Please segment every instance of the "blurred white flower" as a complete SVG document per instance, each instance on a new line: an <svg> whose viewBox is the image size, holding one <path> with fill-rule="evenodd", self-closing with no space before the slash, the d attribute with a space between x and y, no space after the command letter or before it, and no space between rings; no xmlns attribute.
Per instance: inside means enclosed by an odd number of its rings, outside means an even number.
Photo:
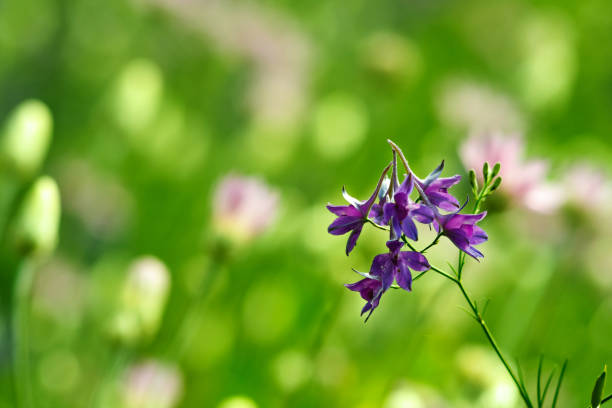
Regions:
<svg viewBox="0 0 612 408"><path fill-rule="evenodd" d="M157 258L150 256L146 256L135 260L129 267L126 279L122 289L120 303L117 314L112 321L112 333L124 341L130 343L142 340L148 340L156 333L160 325L170 288L170 275L166 266Z"/></svg>
<svg viewBox="0 0 612 408"><path fill-rule="evenodd" d="M253 177L248 177L231 174L224 177L215 190L213 200L213 223L218 234L236 243L243 243L265 232L277 218L279 201L278 193L272 189L260 179Z"/></svg>
<svg viewBox="0 0 612 408"><path fill-rule="evenodd" d="M542 159L534 159L528 160L524 159L524 141L519 135L498 133L479 133L471 135L462 145L459 151L461 159L466 169L475 169L478 175L485 161L492 164L500 162L501 166L500 174L503 180L500 188L510 199L532 211L540 213L551 213L557 210L563 203L565 199L564 192L560 185L545 180L548 170L548 163Z"/></svg>
<svg viewBox="0 0 612 408"><path fill-rule="evenodd" d="M178 369L173 365L154 360L148 360L132 366L127 371L125 380L123 383L123 408L171 408L177 406L183 391L183 381L182 376Z"/></svg>

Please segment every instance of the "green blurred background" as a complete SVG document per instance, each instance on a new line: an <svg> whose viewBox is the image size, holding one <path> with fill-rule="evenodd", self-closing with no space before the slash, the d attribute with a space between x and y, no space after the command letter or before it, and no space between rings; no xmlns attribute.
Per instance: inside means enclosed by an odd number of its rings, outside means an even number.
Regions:
<svg viewBox="0 0 612 408"><path fill-rule="evenodd" d="M341 285L357 279L350 267L366 271L373 255L384 251L385 234L368 228L349 259L344 254L345 238L326 234L332 218L324 204L342 202L341 185L358 198L366 198L391 154L385 139L396 140L421 177L446 158L446 174L467 174L459 152L466 138L523 134L527 160L546 159L551 171L540 176L528 171L501 175L510 180L536 179L535 198L526 204L523 196L507 187L489 206L490 216L482 223L490 237L482 263L469 262L465 283L479 302L490 300L486 316L506 355L519 361L532 390L540 353L548 370L569 358L566 382L560 396L560 407L587 406L593 381L612 356L612 223L608 177L612 155L612 7L608 1L369 1L89 0L0 0L0 114L4 135L26 100L37 99L47 105L34 121L52 118L50 147L39 172L57 180L63 205L58 249L37 268L29 310L30 393L35 407L220 407L224 408L283 407L519 407L518 397L452 285L432 274L415 283L413 293L390 291L366 325L359 314L363 301ZM14 214L36 174L16 176L4 168L0 189L3 235L1 291L0 407L14 407L10 327L13 286L20 267L11 237ZM226 175L256 177L256 194L268 184L274 198L269 208L246 200L237 219L215 207L215 190ZM429 257L439 266L457 258L446 240ZM270 216L270 224L254 230L249 222ZM460 198L468 194L463 184L454 190ZM513 162L517 170L526 162L520 157Z"/></svg>

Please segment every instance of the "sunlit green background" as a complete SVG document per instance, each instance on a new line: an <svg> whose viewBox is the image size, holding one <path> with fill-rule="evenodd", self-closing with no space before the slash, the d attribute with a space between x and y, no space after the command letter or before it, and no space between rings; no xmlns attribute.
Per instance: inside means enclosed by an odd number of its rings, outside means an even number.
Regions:
<svg viewBox="0 0 612 408"><path fill-rule="evenodd" d="M422 177L446 158L446 174L466 174L458 150L469 135L490 131L524 135L526 160L541 158L551 163L546 179L570 198L549 215L527 208L501 192L483 225L490 235L481 264L469 261L465 284L480 304L489 301L486 318L513 365L518 359L532 391L541 353L547 370L569 359L560 407L588 406L591 388L604 363L612 361L612 219L607 175L585 192L566 182L578 162L608 174L612 157L612 7L607 0L555 1L334 0L330 1L162 0L0 0L0 118L3 128L22 101L40 99L52 114L52 142L40 173L54 177L61 191L62 215L58 248L37 270L29 312L30 387L34 407L218 407L227 408L322 407L389 408L521 406L510 383L452 285L432 274L416 282L412 293L391 290L366 325L359 314L363 301L341 285L358 279L351 269L367 270L373 255L384 252L385 233L367 228L349 259L344 253L345 238L326 234L333 216L323 206L342 202L341 185L358 198L366 198L391 156L386 139L391 138L403 148L415 171ZM276 221L262 234L226 232L212 216L214 188L226 174L257 176L279 195ZM1 289L0 407L14 407L9 316L18 263L10 238L11 213L35 176L17 180L2 174L2 258ZM168 296L130 299L129 272L142 257L168 273ZM137 302L161 316L140 332L128 318ZM456 261L456 252L445 240L429 257L438 265ZM463 200L469 189L463 184L453 190Z"/></svg>

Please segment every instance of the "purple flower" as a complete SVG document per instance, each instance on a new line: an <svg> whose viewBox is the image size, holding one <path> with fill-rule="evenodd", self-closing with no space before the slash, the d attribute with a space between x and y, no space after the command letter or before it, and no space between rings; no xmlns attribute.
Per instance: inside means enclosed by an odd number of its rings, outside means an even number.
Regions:
<svg viewBox="0 0 612 408"><path fill-rule="evenodd" d="M372 312L378 305L382 294L387 291L395 280L400 287L407 291L411 291L412 277L411 269L417 271L424 271L430 268L428 261L421 253L410 251L400 251L404 244L399 241L389 240L386 244L390 252L384 254L380 254L375 257L372 263L369 274L362 274L366 278L353 284L344 285L349 289L355 291L359 291L363 299L368 300L362 311L362 315L368 311Z"/></svg>
<svg viewBox="0 0 612 408"><path fill-rule="evenodd" d="M359 292L362 298L368 302L362 307L361 315L369 311L373 311L378 306L382 292L382 283L380 279L370 278L365 278L352 284L346 284L345 286L350 290Z"/></svg>
<svg viewBox="0 0 612 408"><path fill-rule="evenodd" d="M461 176L457 175L446 178L438 178L441 173L444 166L444 161L442 161L440 165L424 180L418 182L424 193L431 204L445 211L456 211L460 206L459 202L455 197L448 193L448 189L452 186L456 184L461 180Z"/></svg>
<svg viewBox="0 0 612 408"><path fill-rule="evenodd" d="M432 222L434 218L434 212L426 206L414 203L409 199L413 188L413 177L410 173L394 193L394 202L385 203L383 207L383 212L382 223L386 225L391 221L391 230L395 238L399 238L402 232L409 238L416 241L418 237L417 229L413 221L413 218L422 223L428 224Z"/></svg>
<svg viewBox="0 0 612 408"><path fill-rule="evenodd" d="M365 201L360 201L349 195L343 186L343 196L350 205L336 206L331 204L327 205L327 209L334 214L338 216L328 227L328 232L333 235L342 235L351 232L347 242L346 251L347 256L355 246L364 225L368 220L368 216L381 187L386 174L390 166L389 164L382 173L376 188L369 199Z"/></svg>
<svg viewBox="0 0 612 408"><path fill-rule="evenodd" d="M474 224L480 221L487 215L486 211L479 214L461 214L455 213L438 216L439 224L436 229L442 229L442 234L449 238L458 248L476 259L484 256L481 252L473 247L488 240L488 236L483 229Z"/></svg>

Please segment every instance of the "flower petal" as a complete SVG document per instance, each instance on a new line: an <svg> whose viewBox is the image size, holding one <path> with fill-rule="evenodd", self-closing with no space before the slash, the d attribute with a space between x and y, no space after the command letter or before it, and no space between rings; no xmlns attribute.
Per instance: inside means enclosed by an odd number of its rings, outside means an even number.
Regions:
<svg viewBox="0 0 612 408"><path fill-rule="evenodd" d="M352 206L340 205L336 205L328 204L326 207L329 211L336 215L341 216L361 216L361 214L358 209Z"/></svg>
<svg viewBox="0 0 612 408"><path fill-rule="evenodd" d="M359 227L355 228L351 234L350 235L347 241L346 252L347 257L352 250L353 250L360 235L363 227L362 223Z"/></svg>
<svg viewBox="0 0 612 408"><path fill-rule="evenodd" d="M429 269L430 265L428 261L424 255L419 252L411 251L405 251L400 253L400 265L403 265L413 270L418 271L424 271Z"/></svg>
<svg viewBox="0 0 612 408"><path fill-rule="evenodd" d="M401 227L402 230L406 236L408 238L415 241L418 240L418 232L416 226L410 217L406 217L402 222Z"/></svg>
<svg viewBox="0 0 612 408"><path fill-rule="evenodd" d="M335 235L342 235L363 225L364 221L362 218L350 216L340 216L329 225L328 229L328 233Z"/></svg>
<svg viewBox="0 0 612 408"><path fill-rule="evenodd" d="M426 224L433 222L435 215L432 209L422 204L413 204L411 207L409 212L412 217L421 223Z"/></svg>
<svg viewBox="0 0 612 408"><path fill-rule="evenodd" d="M412 275L410 270L406 264L402 262L400 262L396 271L396 275L395 277L398 285L403 289L407 291L411 291L412 279Z"/></svg>

